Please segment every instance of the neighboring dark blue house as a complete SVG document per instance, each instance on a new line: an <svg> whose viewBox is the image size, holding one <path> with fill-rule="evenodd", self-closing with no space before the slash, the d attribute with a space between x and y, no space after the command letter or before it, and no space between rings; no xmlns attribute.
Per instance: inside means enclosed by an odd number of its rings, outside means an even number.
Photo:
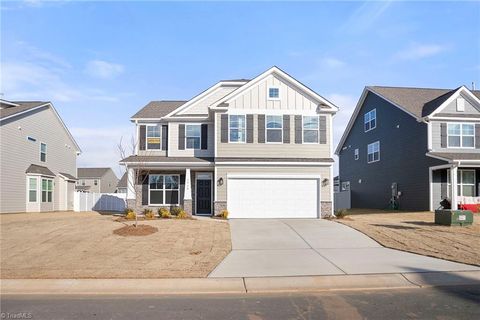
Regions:
<svg viewBox="0 0 480 320"><path fill-rule="evenodd" d="M390 87L373 86L365 88L335 152L339 156L340 185L341 189L351 188L351 208L372 208L383 209L395 207L405 210L435 210L442 199L448 199L455 209L460 204L479 203L480 169L480 91L470 90L463 86L456 89L437 89Z"/></svg>

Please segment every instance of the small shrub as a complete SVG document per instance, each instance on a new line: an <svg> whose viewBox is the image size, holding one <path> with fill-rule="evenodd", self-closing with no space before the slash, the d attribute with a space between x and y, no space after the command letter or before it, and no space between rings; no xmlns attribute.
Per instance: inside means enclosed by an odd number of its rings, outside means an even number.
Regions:
<svg viewBox="0 0 480 320"><path fill-rule="evenodd" d="M227 219L229 214L228 210L225 209L223 210L219 213L217 217L225 219Z"/></svg>
<svg viewBox="0 0 480 320"><path fill-rule="evenodd" d="M146 219L155 219L155 215L151 209L144 209L144 212L143 212Z"/></svg>
<svg viewBox="0 0 480 320"><path fill-rule="evenodd" d="M335 212L335 214L338 219L342 219L346 217L348 214L346 209L340 209Z"/></svg>
<svg viewBox="0 0 480 320"><path fill-rule="evenodd" d="M131 212L133 212L135 211L131 208L125 208L124 211L125 216L126 215Z"/></svg>
<svg viewBox="0 0 480 320"><path fill-rule="evenodd" d="M184 211L185 210L180 209L179 213L176 216L177 219L187 219L191 217Z"/></svg>
<svg viewBox="0 0 480 320"><path fill-rule="evenodd" d="M169 210L165 208L159 208L158 211L159 216L164 219L166 219L171 218L171 214Z"/></svg>
<svg viewBox="0 0 480 320"><path fill-rule="evenodd" d="M130 220L134 220L136 217L136 216L135 212L131 211L129 211L126 215L126 219Z"/></svg>
<svg viewBox="0 0 480 320"><path fill-rule="evenodd" d="M182 211L184 210L179 207L172 207L170 211L171 215L175 216L179 216L177 215L180 214L181 210Z"/></svg>

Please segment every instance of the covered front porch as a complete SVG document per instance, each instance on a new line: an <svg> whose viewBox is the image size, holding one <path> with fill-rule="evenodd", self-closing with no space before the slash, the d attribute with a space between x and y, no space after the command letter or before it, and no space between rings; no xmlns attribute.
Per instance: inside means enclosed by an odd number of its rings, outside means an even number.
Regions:
<svg viewBox="0 0 480 320"><path fill-rule="evenodd" d="M137 157L129 157L124 162L127 167L127 205L138 213L147 208L151 209L155 212L162 207L169 209L176 207L182 207L189 215L213 215L214 183L214 175L213 162L208 159L194 158L187 158L183 159L164 157L142 157L142 162L138 161Z"/></svg>
<svg viewBox="0 0 480 320"><path fill-rule="evenodd" d="M450 204L452 210L471 210L477 212L480 205L480 160L479 162L463 163L454 163L432 167L430 169L430 210L433 211L441 207L441 202L446 199Z"/></svg>

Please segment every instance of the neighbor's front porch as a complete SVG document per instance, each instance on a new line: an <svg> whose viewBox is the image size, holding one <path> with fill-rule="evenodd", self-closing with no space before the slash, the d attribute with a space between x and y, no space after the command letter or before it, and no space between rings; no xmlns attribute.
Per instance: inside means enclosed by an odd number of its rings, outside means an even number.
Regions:
<svg viewBox="0 0 480 320"><path fill-rule="evenodd" d="M430 168L430 210L433 211L439 208L442 200L447 199L451 205L451 209L468 209L474 211L478 211L477 206L480 205L480 187L478 183L480 180L480 163L471 163L459 165L455 164L442 165Z"/></svg>

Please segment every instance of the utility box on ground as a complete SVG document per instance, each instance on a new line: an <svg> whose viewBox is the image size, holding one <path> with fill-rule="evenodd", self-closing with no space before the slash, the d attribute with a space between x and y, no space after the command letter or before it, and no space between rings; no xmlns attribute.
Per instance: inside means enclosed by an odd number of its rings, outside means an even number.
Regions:
<svg viewBox="0 0 480 320"><path fill-rule="evenodd" d="M435 224L441 225L454 226L460 226L471 225L473 222L473 213L468 210L453 210L445 209L443 210L435 210Z"/></svg>

